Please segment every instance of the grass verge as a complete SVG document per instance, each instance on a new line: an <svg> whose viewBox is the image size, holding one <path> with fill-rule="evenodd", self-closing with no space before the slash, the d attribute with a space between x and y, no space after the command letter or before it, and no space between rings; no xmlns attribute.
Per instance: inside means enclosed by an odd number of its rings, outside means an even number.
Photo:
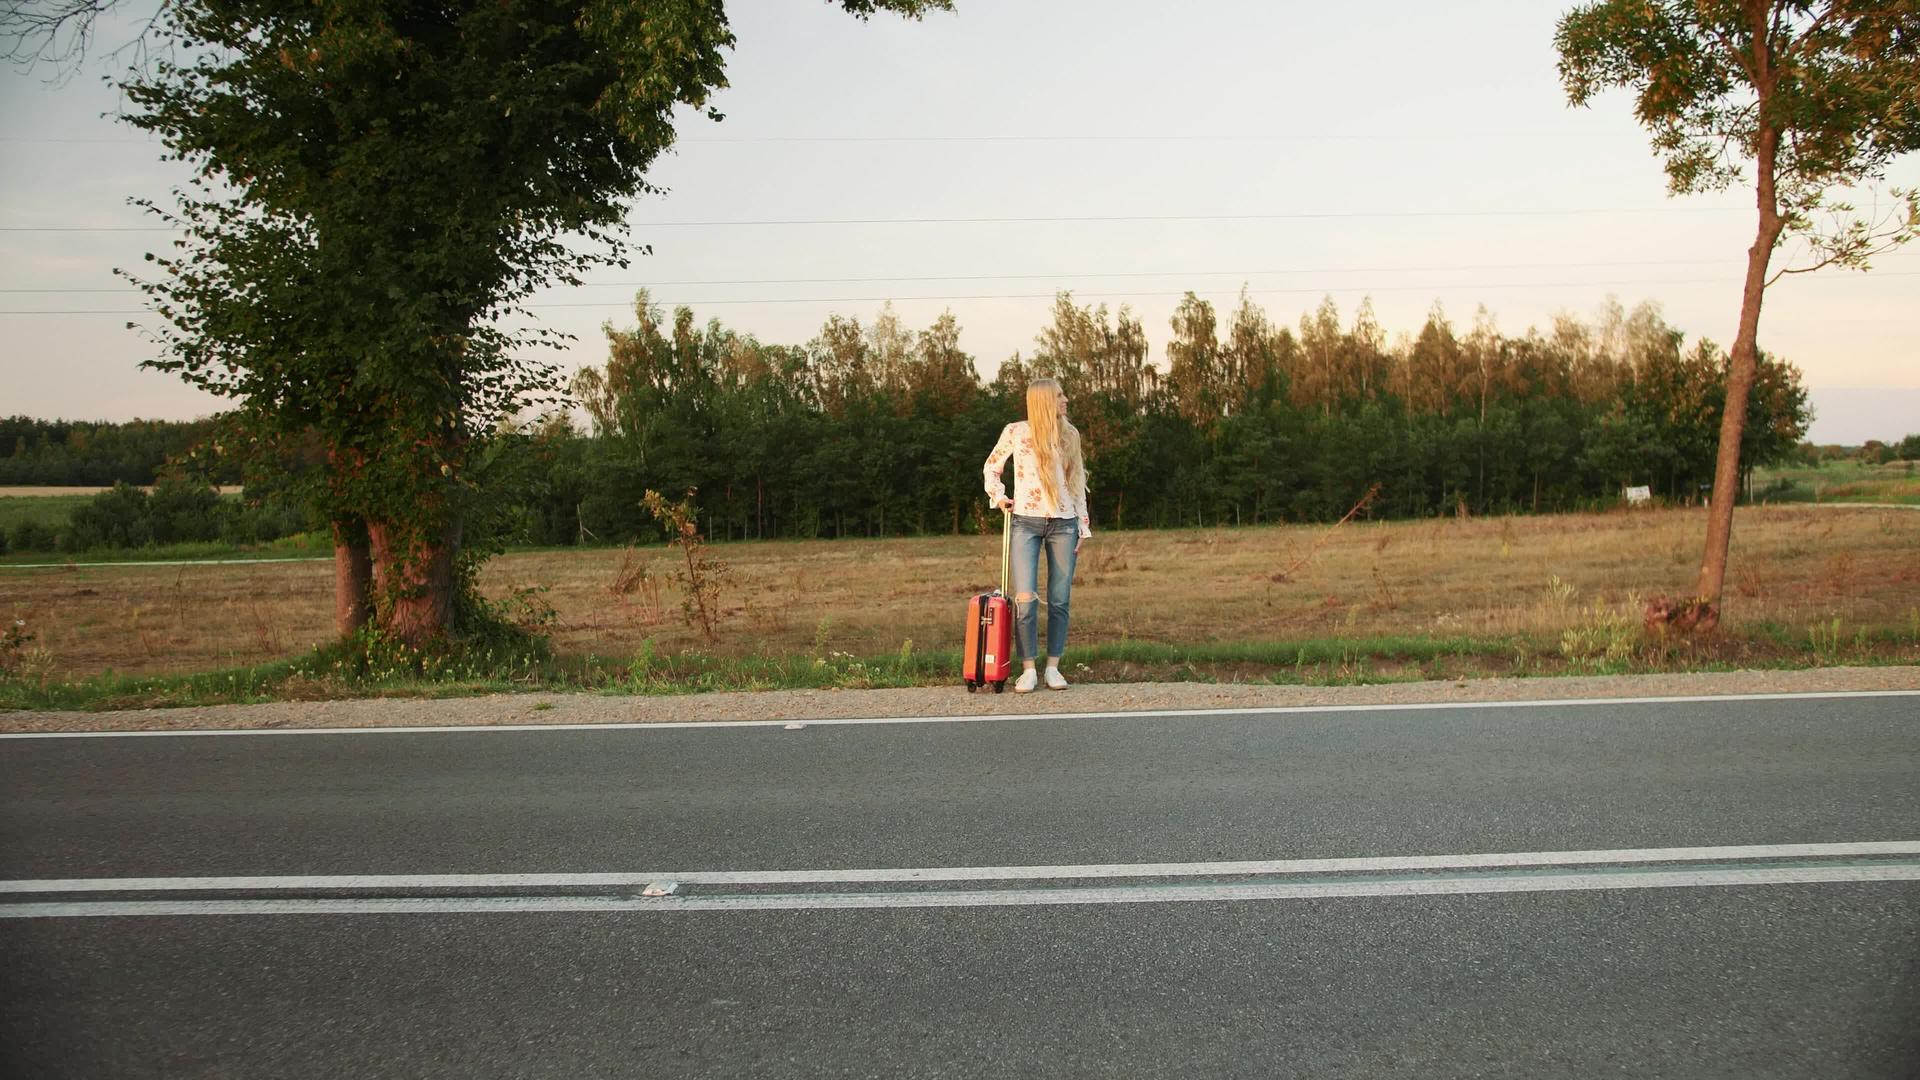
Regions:
<svg viewBox="0 0 1920 1080"><path fill-rule="evenodd" d="M1920 505L1920 469L1914 461L1900 461L1879 465L1860 462L1829 462L1814 466L1780 467L1755 471L1753 501L1763 503L1851 503Z"/></svg>
<svg viewBox="0 0 1920 1080"><path fill-rule="evenodd" d="M102 549L70 554L30 551L9 553L0 557L0 565L118 565L188 561L215 563L234 560L332 557L333 551L330 539L318 532L296 534L268 542L242 545L218 541L198 541L134 548Z"/></svg>
<svg viewBox="0 0 1920 1080"><path fill-rule="evenodd" d="M908 642L896 653L862 656L833 651L823 655L723 656L692 650L657 654L648 646L629 658L522 654L444 657L427 663L368 662L335 645L292 659L188 676L124 676L109 672L89 678L58 680L21 670L0 679L0 710L98 711L374 697L441 698L533 691L660 695L731 691L958 686L958 650L918 651ZM1591 651L1576 640L1526 636L1472 637L1336 637L1293 641L1174 644L1132 641L1075 648L1064 663L1074 681L1095 683L1172 681L1330 686L1499 677L1672 673L1920 663L1920 645L1913 634L1893 630L1853 631L1835 625L1810 628L1796 637L1784 630L1695 642L1646 642Z"/></svg>

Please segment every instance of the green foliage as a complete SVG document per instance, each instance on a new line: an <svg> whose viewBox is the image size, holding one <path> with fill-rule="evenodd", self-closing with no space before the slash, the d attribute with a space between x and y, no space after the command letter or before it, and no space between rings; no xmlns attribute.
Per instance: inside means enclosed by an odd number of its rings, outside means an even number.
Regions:
<svg viewBox="0 0 1920 1080"><path fill-rule="evenodd" d="M465 518L489 505L474 474L489 433L523 408L557 398L557 375L529 351L559 338L526 322L525 298L548 284L577 284L588 267L627 264L626 201L649 190L645 172L674 141L677 108L703 108L725 82L723 54L734 42L719 0L471 0L432 6L323 0L301 6L262 0L191 0L163 5L154 29L157 59L122 82L130 124L159 136L170 153L196 170L172 207L141 203L182 237L170 251L147 256L155 274L136 278L161 322L150 330L162 352L150 365L235 402L225 450L256 463L313 438L325 464L306 476L301 492L331 520L367 524L396 596L434 589ZM911 16L947 5L936 0L846 0L856 17L887 9ZM470 582L471 563L451 577Z"/></svg>
<svg viewBox="0 0 1920 1080"><path fill-rule="evenodd" d="M29 553L50 553L58 550L58 534L53 527L35 520L25 520L16 523L8 533L8 549L10 553L22 554Z"/></svg>
<svg viewBox="0 0 1920 1080"><path fill-rule="evenodd" d="M8 531L25 522L32 522L54 531L65 526L73 510L91 499L93 494L61 493L57 494L24 494L0 496L0 531Z"/></svg>
<svg viewBox="0 0 1920 1080"><path fill-rule="evenodd" d="M1081 373L1069 387L1075 420L1085 434L1096 527L1338 520L1374 482L1383 486L1371 516L1450 514L1462 500L1474 514L1579 509L1617 501L1621 484L1650 484L1668 501L1694 497L1711 478L1726 355L1706 341L1689 344L1650 307L1610 311L1593 327L1562 318L1551 335L1503 336L1485 320L1460 341L1438 312L1410 351L1389 346L1365 307L1346 325L1330 302L1302 321L1301 338L1245 300L1210 346L1202 300L1189 305L1192 355L1213 359L1183 365L1181 377L1207 382L1198 390L1153 375L1131 315L1077 307L1063 294L1025 372ZM979 465L1000 428L1023 410L1024 382L1007 376L982 385L955 344L950 316L915 335L885 314L871 326L836 316L804 347L763 343L682 310L666 313L641 296L633 329L610 328L607 367L583 371L574 384L594 423L591 436L554 425L519 450L551 462L546 490L516 512L548 543L625 543L655 527L627 491L697 489L692 510L710 540L971 532L982 500ZM1796 369L1768 357L1749 409L1747 461L1765 462L1792 451L1810 419Z"/></svg>
<svg viewBox="0 0 1920 1080"><path fill-rule="evenodd" d="M368 688L404 682L461 683L500 678L511 679L520 674L538 672L553 660L544 636L528 633L490 611L470 614L460 634L422 644L409 643L370 625L342 644L321 650L293 667L294 677L329 678L352 688Z"/></svg>
<svg viewBox="0 0 1920 1080"><path fill-rule="evenodd" d="M1746 163L1758 162L1762 197L1777 203L1788 233L1803 236L1817 265L1833 263L1864 268L1872 255L1910 240L1920 226L1920 191L1893 189L1893 212L1864 216L1830 195L1830 189L1880 180L1890 160L1920 147L1920 14L1912 0L1602 0L1577 7L1561 19L1556 36L1562 81L1572 104L1584 105L1611 87L1633 92L1637 119L1651 132L1674 194L1721 190L1742 179Z"/></svg>
<svg viewBox="0 0 1920 1080"><path fill-rule="evenodd" d="M1559 645L1559 653L1572 670L1604 674L1620 673L1632 667L1641 639L1639 602L1636 596L1621 606L1598 604L1587 605L1573 623L1563 629Z"/></svg>
<svg viewBox="0 0 1920 1080"><path fill-rule="evenodd" d="M1920 146L1920 8L1911 0L1595 0L1564 15L1556 30L1562 80L1571 103L1582 106L1608 87L1633 91L1637 116L1651 133L1674 194L1725 189L1752 163L1757 219L1742 289L1740 315L1727 376L1715 477L1724 488L1741 481L1751 399L1770 392L1763 383L1756 390L1759 322L1766 289L1781 276L1835 265L1866 270L1872 258L1920 236L1920 189L1889 188L1891 210L1863 215L1830 192L1882 182L1889 161ZM1696 607L1718 619L1732 535L1734 498L1723 489L1712 497L1700 574L1694 589ZM1804 262L1774 270L1774 252L1786 236L1799 239Z"/></svg>
<svg viewBox="0 0 1920 1080"><path fill-rule="evenodd" d="M147 546L155 541L153 516L148 494L142 489L126 484L118 484L72 512L68 528L61 536L61 549L72 552L111 547L129 548Z"/></svg>
<svg viewBox="0 0 1920 1080"><path fill-rule="evenodd" d="M1911 472L1912 462L1876 464L1874 455L1862 453L1855 457L1823 458L1812 464L1793 463L1776 468L1756 470L1753 496L1760 502L1879 503L1920 505L1920 483Z"/></svg>
<svg viewBox="0 0 1920 1080"><path fill-rule="evenodd" d="M182 457L207 440L216 427L216 420L172 421L135 420L121 423L43 420L22 416L0 418L0 486L52 486L103 487L118 483L151 485L168 462ZM239 472L230 463L209 478L222 483L238 482Z"/></svg>
<svg viewBox="0 0 1920 1080"><path fill-rule="evenodd" d="M150 493L126 483L92 496L14 498L1 505L15 521L8 534L8 548L17 553L64 551L74 553L167 549L218 543L232 549L266 543L307 531L314 526L303 513L283 502L266 502L219 495L212 487L180 475L167 475Z"/></svg>

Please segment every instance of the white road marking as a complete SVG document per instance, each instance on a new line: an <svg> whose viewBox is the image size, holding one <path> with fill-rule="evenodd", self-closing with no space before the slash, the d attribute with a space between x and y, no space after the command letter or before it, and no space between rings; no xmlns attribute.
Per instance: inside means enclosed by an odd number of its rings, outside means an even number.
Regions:
<svg viewBox="0 0 1920 1080"><path fill-rule="evenodd" d="M1072 880L1128 878L1185 878L1324 873L1366 873L1610 865L1630 866L1662 863L1920 856L1920 841L1868 842L1686 847L1208 862L790 870L697 871L580 874L576 873L152 877L0 880L0 894L201 891L269 891L521 888L616 888L655 885L806 885L905 882Z"/></svg>
<svg viewBox="0 0 1920 1080"><path fill-rule="evenodd" d="M1441 710L1604 706L1917 697L1920 689L1597 698L1435 702L1388 704L1349 704L1114 711L806 719L805 726L895 725L1008 721L1301 715L1325 713L1434 711ZM482 734L516 732L580 732L784 728L795 721L785 718L764 720L485 725L438 725L369 727L201 729L129 731L0 732L0 739L146 738L153 737L449 734Z"/></svg>
<svg viewBox="0 0 1920 1080"><path fill-rule="evenodd" d="M30 918L219 915L625 913L956 907L988 907L1096 904L1243 901L1642 889L1920 881L1920 864L1852 865L1690 870L1658 870L1398 879L1394 880L1098 887L828 894L762 894L644 898L561 897L481 898L186 900L0 904L0 918Z"/></svg>

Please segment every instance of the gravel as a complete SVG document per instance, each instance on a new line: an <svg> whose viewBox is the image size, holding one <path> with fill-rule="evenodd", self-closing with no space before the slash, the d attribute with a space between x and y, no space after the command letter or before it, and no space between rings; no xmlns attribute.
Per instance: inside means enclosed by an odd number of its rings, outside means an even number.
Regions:
<svg viewBox="0 0 1920 1080"><path fill-rule="evenodd" d="M863 690L800 690L659 696L535 693L440 699L374 699L288 702L100 712L0 712L0 733L107 731L628 723L986 715L1418 703L1859 691L1920 690L1920 665L1701 673L1436 681L1358 686L1294 686L1196 683L1087 684L1061 692L969 694L961 686Z"/></svg>

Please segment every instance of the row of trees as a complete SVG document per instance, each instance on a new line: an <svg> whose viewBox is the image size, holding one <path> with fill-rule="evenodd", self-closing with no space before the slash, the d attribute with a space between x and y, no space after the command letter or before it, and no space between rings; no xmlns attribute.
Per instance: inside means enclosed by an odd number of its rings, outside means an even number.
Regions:
<svg viewBox="0 0 1920 1080"><path fill-rule="evenodd" d="M1817 466L1829 462L1858 462L1877 465L1885 465L1900 461L1920 461L1920 431L1893 442L1871 439L1858 446L1802 443L1790 458L1797 464Z"/></svg>
<svg viewBox="0 0 1920 1080"><path fill-rule="evenodd" d="M350 632L370 618L410 643L439 638L451 627L476 560L461 550L468 518L498 502L476 483L476 459L496 421L552 390L548 369L524 359L543 334L503 332L537 288L575 283L590 265L625 265L624 209L673 137L677 109L711 110L733 40L721 0L460 0L439 4L175 0L149 24L149 64L122 79L127 119L196 171L172 204L146 206L182 234L139 282L158 318L156 367L236 402L231 446L282 455L290 439L317 438L326 453L322 481L305 493L335 528L339 625ZM1555 36L1568 100L1579 105L1610 89L1630 89L1676 193L1725 188L1752 161L1758 218L1730 362L1708 347L1670 357L1675 386L1706 370L1723 388L1643 401L1640 368L1610 402L1570 389L1558 399L1600 411L1624 446L1654 438L1666 449L1668 489L1693 476L1682 411L1722 400L1714 504L1694 607L1703 626L1717 618L1751 400L1768 395L1756 340L1764 289L1780 273L1851 264L1920 234L1920 192L1898 192L1900 213L1875 221L1825 197L1829 189L1883 180L1887 161L1920 146L1920 19L1911 0L1745 0L1705 3L1596 0L1563 16ZM1505 359L1531 350L1504 341L1476 351L1435 330L1395 357L1344 331L1339 355L1301 331L1298 362L1262 364L1278 334L1218 335L1207 308L1183 305L1165 387L1146 379L1126 321L1086 343L1098 399L1091 420L1112 426L1105 472L1201 486L1163 495L1181 505L1265 509L1270 491L1242 490L1191 462L1373 451L1365 471L1403 473L1392 499L1416 511L1437 493L1490 506L1518 500L1516 477L1502 475L1502 424L1518 425L1512 449L1532 452L1559 423L1583 433L1601 422L1584 413L1503 416ZM12 57L61 57L117 0L55 0L0 9ZM868 438L885 411L858 395L868 372L827 368L813 414ZM1618 471L1581 438L1528 462L1536 506L1551 478ZM1403 442L1343 448L1313 443L1312 407L1330 434L1336 412L1377 410L1379 434L1405 432ZM727 475L756 479L756 514L765 517L764 473L788 465L796 445L768 443ZM837 0L854 16L948 9L951 0ZM777 402L727 393L710 405L761 409L751 423L786 422ZM1807 240L1812 261L1775 270L1771 256L1787 235ZM1514 378L1580 382L1577 369L1521 363ZM1202 445L1171 462L1149 460L1184 434ZM915 460L883 471L861 458L865 481L936 464ZM1441 469L1462 454L1472 441L1473 473ZM610 369L603 381L611 407L625 396ZM643 449L652 435L601 427ZM1445 436L1455 442L1442 454L1415 450ZM1033 366L1061 362L1053 342ZM691 391L662 399L685 409ZM709 422L699 409L674 423ZM886 357L864 357L884 378Z"/></svg>
<svg viewBox="0 0 1920 1080"><path fill-rule="evenodd" d="M71 511L66 522L58 525L31 519L16 522L0 539L0 553L76 553L185 543L218 541L233 544L256 544L311 530L317 525L302 508L274 498L222 498L211 485L176 472L163 478L151 491L122 482L99 493Z"/></svg>
<svg viewBox="0 0 1920 1080"><path fill-rule="evenodd" d="M150 485L156 482L168 460L182 457L209 438L217 424L212 418L189 421L134 420L125 422L82 422L13 416L0 419L0 485L14 486L35 485L104 487L119 483ZM213 476L220 483L238 483L239 470L229 462Z"/></svg>
<svg viewBox="0 0 1920 1080"><path fill-rule="evenodd" d="M1708 340L1689 341L1649 304L1628 312L1614 304L1593 324L1564 315L1546 332L1505 335L1483 309L1463 332L1436 306L1417 333L1390 340L1366 303L1346 319L1329 298L1294 327L1275 323L1244 295L1224 321L1209 302L1189 294L1173 316L1164 365L1150 362L1144 328L1130 310L1079 305L1062 293L1031 355L1015 355L987 382L959 344L959 325L950 313L915 331L887 310L869 324L835 316L805 345L766 344L681 308L668 315L640 294L632 328L608 326L609 362L578 374L573 389L591 419L588 433L557 417L518 439L517 497L517 527L539 542L618 541L655 532L638 501L643 490L691 490L714 537L845 536L969 531L982 526L981 463L1003 424L1020 417L1026 380L1042 374L1064 379L1086 440L1094 514L1103 527L1336 520L1376 483L1381 490L1369 513L1387 516L1563 510L1614 501L1622 484L1647 484L1669 501L1696 499L1712 476L1726 356ZM1797 369L1767 358L1750 401L1745 461L1764 465L1793 451L1809 419Z"/></svg>

